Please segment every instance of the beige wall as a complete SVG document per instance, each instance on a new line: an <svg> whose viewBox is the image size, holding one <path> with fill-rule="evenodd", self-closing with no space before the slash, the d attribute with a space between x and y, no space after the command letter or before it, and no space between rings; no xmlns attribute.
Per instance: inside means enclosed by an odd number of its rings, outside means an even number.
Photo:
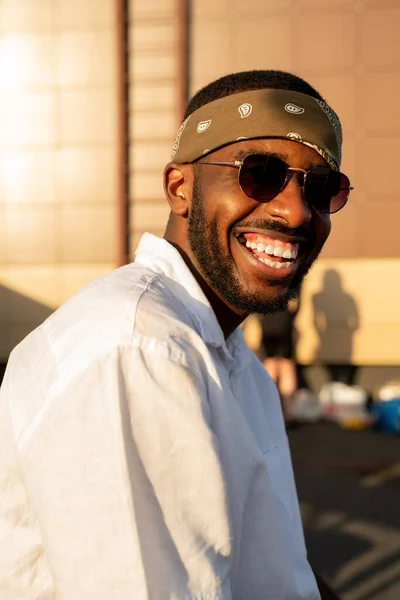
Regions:
<svg viewBox="0 0 400 600"><path fill-rule="evenodd" d="M400 291L400 237L397 230L400 217L400 178L396 178L400 129L397 124L398 105L397 98L400 93L400 5L398 0L221 0L193 0L193 52L191 68L193 92L215 78L234 71L263 68L288 70L305 78L319 90L341 117L344 131L344 152L342 169L350 176L355 189L348 206L340 213L332 217L332 233L317 267L310 274L304 287L298 325L301 335L298 351L301 362L310 362L315 359L338 361L352 360L360 364L400 364L400 318L397 308ZM314 320L315 295L325 311L325 326L329 329L321 343ZM356 311L360 321L354 335L349 335L348 316Z"/></svg>
<svg viewBox="0 0 400 600"><path fill-rule="evenodd" d="M84 284L116 267L119 259L120 175L120 136L119 121L123 108L119 102L117 0L0 0L0 361L5 360L13 347L61 303ZM177 0L131 0L129 7L129 69L130 98L129 115L130 242L132 257L140 236L145 229L161 235L169 215L162 188L162 170L169 158L178 123L178 35Z"/></svg>
<svg viewBox="0 0 400 600"><path fill-rule="evenodd" d="M143 231L150 231L158 235L163 235L169 212L162 187L162 174L165 164L169 161L174 138L179 125L178 120L178 20L176 0L131 0L130 49L130 139L131 146L130 173L130 195L131 205L130 218L131 250L132 256Z"/></svg>
<svg viewBox="0 0 400 600"><path fill-rule="evenodd" d="M83 284L116 266L118 225L117 188L117 109L116 9L114 0L0 0L0 360L5 359L13 346L57 306Z"/></svg>

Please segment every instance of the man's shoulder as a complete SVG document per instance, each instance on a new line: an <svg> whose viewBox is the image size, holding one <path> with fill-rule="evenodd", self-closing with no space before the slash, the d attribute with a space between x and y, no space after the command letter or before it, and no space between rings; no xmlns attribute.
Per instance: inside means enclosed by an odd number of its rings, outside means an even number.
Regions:
<svg viewBox="0 0 400 600"><path fill-rule="evenodd" d="M148 281L146 288L140 295L137 300L133 333L138 344L141 339L150 338L165 343L170 343L179 339L183 340L199 336L197 329L197 319L193 309L194 300L185 298L187 293L182 285L164 275L159 275Z"/></svg>
<svg viewBox="0 0 400 600"><path fill-rule="evenodd" d="M51 346L56 353L66 351L61 342L62 339L74 341L82 340L96 340L98 350L101 351L103 343L113 345L124 341L125 337L130 337L133 327L136 308L141 296L145 291L149 283L156 275L152 270L138 267L135 263L131 263L87 284L58 308L40 327L48 338Z"/></svg>
<svg viewBox="0 0 400 600"><path fill-rule="evenodd" d="M139 336L152 337L161 341L171 340L178 331L187 332L191 327L190 319L179 296L176 283L161 273L145 267L132 263L112 272L86 285L63 304L43 323L23 340L13 352L14 359L35 364L44 360L48 363L53 362L60 368L67 368L73 363L83 366L117 347L132 344Z"/></svg>

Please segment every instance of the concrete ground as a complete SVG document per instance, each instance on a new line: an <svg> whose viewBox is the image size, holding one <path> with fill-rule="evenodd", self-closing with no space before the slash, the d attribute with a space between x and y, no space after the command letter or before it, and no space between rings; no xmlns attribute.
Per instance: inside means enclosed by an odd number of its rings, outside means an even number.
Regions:
<svg viewBox="0 0 400 600"><path fill-rule="evenodd" d="M331 423L322 422L315 424L306 424L288 430L310 561L314 569L326 579L343 600L399 600L400 596L400 437L371 431L346 431Z"/></svg>

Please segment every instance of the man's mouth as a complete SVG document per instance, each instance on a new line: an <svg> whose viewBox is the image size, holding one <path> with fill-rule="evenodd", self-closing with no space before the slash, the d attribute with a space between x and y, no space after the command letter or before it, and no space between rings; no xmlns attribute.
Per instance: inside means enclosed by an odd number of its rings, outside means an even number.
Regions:
<svg viewBox="0 0 400 600"><path fill-rule="evenodd" d="M259 233L253 233L249 232L239 235L238 240L253 256L266 265L277 270L282 269L287 269L292 266L298 254L300 244L296 243L285 242Z"/></svg>

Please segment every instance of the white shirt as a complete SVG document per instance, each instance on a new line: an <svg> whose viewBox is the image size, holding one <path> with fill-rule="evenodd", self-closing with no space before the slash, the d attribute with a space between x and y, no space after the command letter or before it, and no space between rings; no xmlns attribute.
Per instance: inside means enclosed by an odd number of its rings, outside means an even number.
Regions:
<svg viewBox="0 0 400 600"><path fill-rule="evenodd" d="M240 330L236 330L227 341L205 296L177 251L165 241L146 233L138 248L136 261L86 286L62 306L12 352L0 394L0 600L274 600L319 599L319 594L307 559L288 446L276 388L262 366L246 346Z"/></svg>

